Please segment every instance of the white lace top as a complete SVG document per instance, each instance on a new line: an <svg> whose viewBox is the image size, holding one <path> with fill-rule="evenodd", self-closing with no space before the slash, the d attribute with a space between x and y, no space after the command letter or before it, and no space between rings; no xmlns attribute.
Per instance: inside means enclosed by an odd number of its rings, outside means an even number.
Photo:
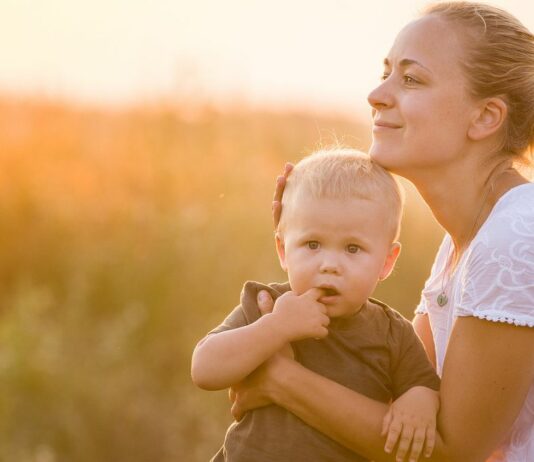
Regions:
<svg viewBox="0 0 534 462"><path fill-rule="evenodd" d="M534 184L530 183L515 187L502 196L460 260L450 280L446 284L444 289L449 301L441 308L436 301L442 289L445 265L452 248L450 235L446 235L438 251L430 276L423 289L421 301L416 310L417 314L428 314L435 343L438 374L441 374L448 341L456 318L460 316L472 316L494 322L504 322L521 326L534 327ZM493 460L509 462L534 462L534 382L530 388L526 401L507 438Z"/></svg>

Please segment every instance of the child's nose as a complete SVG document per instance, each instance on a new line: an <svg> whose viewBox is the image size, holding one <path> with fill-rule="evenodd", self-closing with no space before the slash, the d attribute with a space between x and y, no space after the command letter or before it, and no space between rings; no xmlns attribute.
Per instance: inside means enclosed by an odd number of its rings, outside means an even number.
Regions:
<svg viewBox="0 0 534 462"><path fill-rule="evenodd" d="M320 273L335 273L333 274L339 273L340 269L339 264L336 258L332 255L325 255L320 265Z"/></svg>

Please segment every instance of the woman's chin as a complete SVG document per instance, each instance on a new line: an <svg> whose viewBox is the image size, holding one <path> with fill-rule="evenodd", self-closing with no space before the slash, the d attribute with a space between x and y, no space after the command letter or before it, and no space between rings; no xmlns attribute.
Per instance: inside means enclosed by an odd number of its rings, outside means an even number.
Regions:
<svg viewBox="0 0 534 462"><path fill-rule="evenodd" d="M385 147L380 145L380 143L373 143L369 150L369 155L372 161L379 165L387 170L393 170L396 164L396 156L394 152L390 149L389 150Z"/></svg>

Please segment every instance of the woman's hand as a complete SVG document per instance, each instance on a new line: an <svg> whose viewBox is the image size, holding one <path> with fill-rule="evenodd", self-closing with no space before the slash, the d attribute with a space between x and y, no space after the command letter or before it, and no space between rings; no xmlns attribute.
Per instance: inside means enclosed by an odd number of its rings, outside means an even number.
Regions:
<svg viewBox="0 0 534 462"><path fill-rule="evenodd" d="M438 392L422 386L417 386L410 389L392 403L383 421L382 436L388 435L384 450L390 454L398 441L396 461L403 462L411 444L410 462L416 462L424 448L424 456L428 458L433 453L436 437L436 416L439 409L439 396Z"/></svg>
<svg viewBox="0 0 534 462"><path fill-rule="evenodd" d="M272 204L272 209L274 225L275 229L277 228L280 220L282 208L281 202L287 179L294 166L290 163L286 163L283 174L277 177L275 191Z"/></svg>
<svg viewBox="0 0 534 462"><path fill-rule="evenodd" d="M280 351L264 363L243 380L230 388L229 397L232 403L231 412L237 422L241 420L245 413L253 409L266 406L272 404L271 393L271 386L275 377L279 374L278 369L283 367L284 360L285 361L294 359L294 353L290 344L286 344ZM258 306L262 315L273 312L274 302L268 291L260 291L257 298Z"/></svg>
<svg viewBox="0 0 534 462"><path fill-rule="evenodd" d="M231 387L230 398L233 402L231 412L236 421L241 420L247 411L273 404L272 398L274 379L280 374L279 370L282 370L284 361L292 360L293 356L293 352L289 344L287 346L264 363L242 381Z"/></svg>

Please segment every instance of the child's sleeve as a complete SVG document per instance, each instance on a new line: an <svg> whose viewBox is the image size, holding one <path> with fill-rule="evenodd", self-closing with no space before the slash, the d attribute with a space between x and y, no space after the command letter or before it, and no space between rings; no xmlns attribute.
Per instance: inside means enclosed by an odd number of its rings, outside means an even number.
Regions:
<svg viewBox="0 0 534 462"><path fill-rule="evenodd" d="M261 316L257 302L257 296L259 291L264 290L270 293L274 301L280 294L290 290L288 282L283 284L273 283L268 285L253 281L247 281L244 285L240 297L241 303L233 310L219 326L209 332L208 335L230 330L248 325L258 320Z"/></svg>
<svg viewBox="0 0 534 462"><path fill-rule="evenodd" d="M238 306L234 308L221 324L209 332L208 335L222 332L234 329L248 325L242 306L238 304Z"/></svg>
<svg viewBox="0 0 534 462"><path fill-rule="evenodd" d="M429 360L427 356L422 343L418 337L409 321L398 315L399 319L392 323L391 362L391 378L393 399L395 399L403 394L409 389L416 386L423 386L435 390L439 390L440 380L435 370Z"/></svg>

